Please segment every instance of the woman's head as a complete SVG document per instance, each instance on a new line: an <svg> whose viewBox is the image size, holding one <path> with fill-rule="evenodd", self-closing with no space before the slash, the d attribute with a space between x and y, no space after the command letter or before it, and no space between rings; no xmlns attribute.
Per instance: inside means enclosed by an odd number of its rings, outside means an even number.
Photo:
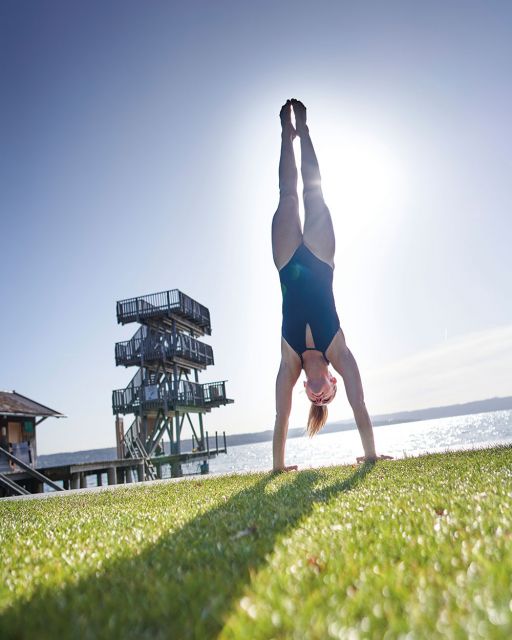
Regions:
<svg viewBox="0 0 512 640"><path fill-rule="evenodd" d="M328 371L327 374L309 378L304 383L306 393L312 404L310 409L307 426L307 431L310 437L318 433L327 421L328 414L327 405L334 399L337 389L337 380Z"/></svg>
<svg viewBox="0 0 512 640"><path fill-rule="evenodd" d="M327 369L324 373L308 377L304 382L305 391L309 399L312 403L314 405L322 406L330 403L335 397L337 389L337 381L335 377L331 375Z"/></svg>

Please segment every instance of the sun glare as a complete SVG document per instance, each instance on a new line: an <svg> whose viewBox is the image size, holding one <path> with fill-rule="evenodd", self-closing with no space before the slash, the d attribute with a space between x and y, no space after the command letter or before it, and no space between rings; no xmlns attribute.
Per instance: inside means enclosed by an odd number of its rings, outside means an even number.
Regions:
<svg viewBox="0 0 512 640"><path fill-rule="evenodd" d="M368 133L355 130L337 130L319 138L318 153L322 176L322 180L326 201L331 210L338 244L350 246L362 235L370 237L375 234L380 236L384 228L392 227L397 224L405 193L404 172L398 155L394 153L392 147Z"/></svg>

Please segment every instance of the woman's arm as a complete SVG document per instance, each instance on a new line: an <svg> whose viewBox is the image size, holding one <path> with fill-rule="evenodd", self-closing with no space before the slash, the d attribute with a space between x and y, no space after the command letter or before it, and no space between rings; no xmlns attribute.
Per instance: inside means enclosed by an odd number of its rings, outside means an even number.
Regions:
<svg viewBox="0 0 512 640"><path fill-rule="evenodd" d="M285 466L285 446L288 429L289 416L291 411L293 389L300 375L301 367L290 363L282 358L276 381L276 416L273 440L273 471L289 471L297 468L296 466L288 467Z"/></svg>
<svg viewBox="0 0 512 640"><path fill-rule="evenodd" d="M343 378L347 397L353 411L356 423L361 439L365 455L357 458L357 462L368 461L374 461L378 459L391 459L391 456L377 456L375 448L373 428L365 403L362 383L356 360L347 346L342 332L340 331L329 348L327 355L333 367Z"/></svg>

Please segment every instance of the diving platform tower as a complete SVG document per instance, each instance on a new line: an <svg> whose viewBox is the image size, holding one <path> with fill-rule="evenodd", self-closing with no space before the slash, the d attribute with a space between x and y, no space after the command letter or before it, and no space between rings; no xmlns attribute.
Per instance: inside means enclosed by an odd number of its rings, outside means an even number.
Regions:
<svg viewBox="0 0 512 640"><path fill-rule="evenodd" d="M156 475L152 460L165 458L170 465L172 476L182 475L181 462L202 458L204 471L208 469L208 458L219 451L210 450L202 417L214 408L234 402L226 396L226 381L199 383L199 372L214 364L213 347L197 339L202 336L211 334L210 314L208 309L180 291L176 289L117 301L117 320L119 324L136 323L141 325L130 340L115 344L115 359L118 366L138 366L137 371L126 388L112 391L112 411L116 417L116 432L122 422L120 415L134 414L134 420L125 433L119 434L118 447L123 457L144 459L147 479L154 479ZM190 426L192 437L192 452L182 452L181 442L184 425ZM167 433L170 443L170 455L166 456L161 443Z"/></svg>

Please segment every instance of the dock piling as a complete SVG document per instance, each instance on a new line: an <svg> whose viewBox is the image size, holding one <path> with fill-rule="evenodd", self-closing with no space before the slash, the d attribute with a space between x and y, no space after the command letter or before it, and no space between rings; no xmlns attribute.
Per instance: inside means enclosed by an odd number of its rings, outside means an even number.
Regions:
<svg viewBox="0 0 512 640"><path fill-rule="evenodd" d="M115 485L116 483L116 471L115 467L109 467L107 471L108 479L108 485Z"/></svg>
<svg viewBox="0 0 512 640"><path fill-rule="evenodd" d="M175 478L176 477L182 477L183 475L182 467L180 463L178 462L173 462L175 463L171 463L171 477Z"/></svg>

